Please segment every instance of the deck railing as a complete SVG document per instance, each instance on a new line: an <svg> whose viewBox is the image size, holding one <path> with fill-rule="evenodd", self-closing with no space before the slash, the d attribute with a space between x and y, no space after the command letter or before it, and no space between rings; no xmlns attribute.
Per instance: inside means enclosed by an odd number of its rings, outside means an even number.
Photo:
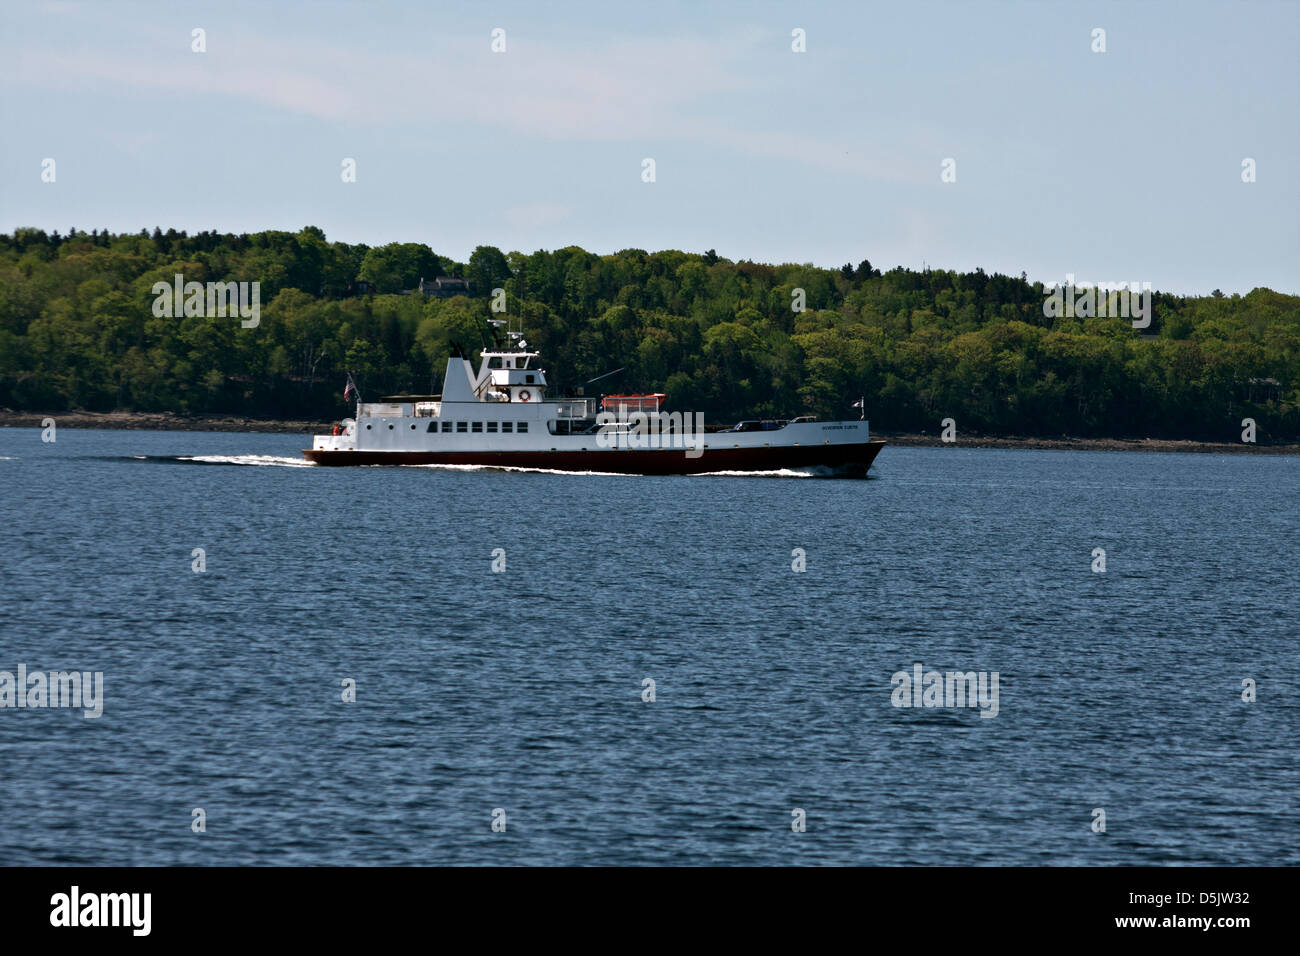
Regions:
<svg viewBox="0 0 1300 956"><path fill-rule="evenodd" d="M596 399L567 399L556 402L556 408L557 418L583 419L595 417L596 411Z"/></svg>

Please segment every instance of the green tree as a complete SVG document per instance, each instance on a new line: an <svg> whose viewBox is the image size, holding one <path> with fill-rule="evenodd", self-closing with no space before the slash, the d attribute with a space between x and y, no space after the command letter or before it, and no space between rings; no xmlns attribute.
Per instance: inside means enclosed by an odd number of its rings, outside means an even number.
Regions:
<svg viewBox="0 0 1300 956"><path fill-rule="evenodd" d="M374 283L380 293L394 293L416 289L421 278L432 280L442 273L442 261L425 244L411 243L391 243L384 246L370 249L365 253L358 271L358 278Z"/></svg>

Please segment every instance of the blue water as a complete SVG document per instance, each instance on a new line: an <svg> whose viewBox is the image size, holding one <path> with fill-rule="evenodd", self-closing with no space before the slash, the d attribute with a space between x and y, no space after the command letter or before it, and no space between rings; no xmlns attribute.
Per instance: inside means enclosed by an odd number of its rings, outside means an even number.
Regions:
<svg viewBox="0 0 1300 956"><path fill-rule="evenodd" d="M298 436L60 430L52 445L32 429L0 429L0 669L103 671L105 703L99 720L70 709L0 709L0 864L1300 864L1297 556L1300 552L1300 459L1292 457L885 448L867 481L785 477L652 478L410 468L298 468ZM978 708L895 708L890 675L920 662L928 669L999 672L998 716L983 719ZM806 811L806 833L791 832L792 809ZM1242 702L1242 679L1256 680L1258 700ZM206 811L206 833L191 832L193 809ZM807 571L792 571L792 549L805 549ZM1092 571L1094 547L1106 550L1106 573ZM1106 810L1106 833L1092 832L1094 808ZM494 548L506 549L506 571L491 571ZM506 811L506 832L492 832L493 809ZM341 701L346 678L356 680L356 703ZM206 571L193 572L193 548L205 549ZM655 680L655 701L642 701L642 679Z"/></svg>

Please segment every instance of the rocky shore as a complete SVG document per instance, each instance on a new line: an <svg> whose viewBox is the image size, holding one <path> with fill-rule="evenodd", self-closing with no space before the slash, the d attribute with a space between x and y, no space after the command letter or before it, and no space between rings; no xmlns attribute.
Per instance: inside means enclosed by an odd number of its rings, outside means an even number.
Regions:
<svg viewBox="0 0 1300 956"><path fill-rule="evenodd" d="M121 412L96 413L92 412L31 413L0 409L0 427L40 428L44 418L54 418L59 428L189 431L250 432L296 434L326 433L332 421L280 421L216 415L186 415L168 412L157 413ZM873 429L871 437L884 439L894 446L923 447L1168 452L1273 454L1300 454L1300 444L1220 443L1183 440L1090 438L1025 438L961 434L952 444L941 441L939 433L898 433Z"/></svg>
<svg viewBox="0 0 1300 956"><path fill-rule="evenodd" d="M282 421L215 415L185 415L168 412L159 413L119 412L98 413L81 411L52 413L15 412L7 409L0 409L0 427L42 427L43 419L52 418L60 429L102 429L284 433L288 434L328 432L331 422L311 421Z"/></svg>
<svg viewBox="0 0 1300 956"><path fill-rule="evenodd" d="M957 441L950 443L941 442L939 434L921 434L893 433L872 429L871 438L881 438L895 446L923 446L930 447L1065 450L1162 452L1274 454L1300 454L1300 444L1220 443L1185 440L1088 438L1023 438L958 434Z"/></svg>

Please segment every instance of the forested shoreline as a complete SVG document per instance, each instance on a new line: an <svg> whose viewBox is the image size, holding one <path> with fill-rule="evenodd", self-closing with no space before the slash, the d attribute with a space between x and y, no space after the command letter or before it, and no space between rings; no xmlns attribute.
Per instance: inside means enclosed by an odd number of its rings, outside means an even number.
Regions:
<svg viewBox="0 0 1300 956"><path fill-rule="evenodd" d="M1151 327L1138 331L1127 318L1044 316L1044 286L999 274L877 269L865 261L835 269L726 260L714 254L630 249L602 256L574 247L528 254L481 246L462 264L414 242L372 247L329 241L318 228L299 231L231 235L212 232L50 233L28 228L0 237L0 407L17 411L120 410L324 421L347 413L341 390L349 370L366 396L437 391L449 349L483 347L493 297L540 351L558 394L621 367L587 392L666 391L672 408L704 411L711 421L804 414L857 418L852 403L864 396L868 417L882 430L932 432L948 417L966 434L1240 441L1243 418L1254 418L1260 443L1295 442L1300 438L1300 298L1259 288L1245 295L1186 297L1154 292ZM154 285L179 275L192 282L259 282L261 315L255 327L244 327L238 316L156 315ZM467 279L469 294L426 297L417 286L442 275Z"/></svg>

